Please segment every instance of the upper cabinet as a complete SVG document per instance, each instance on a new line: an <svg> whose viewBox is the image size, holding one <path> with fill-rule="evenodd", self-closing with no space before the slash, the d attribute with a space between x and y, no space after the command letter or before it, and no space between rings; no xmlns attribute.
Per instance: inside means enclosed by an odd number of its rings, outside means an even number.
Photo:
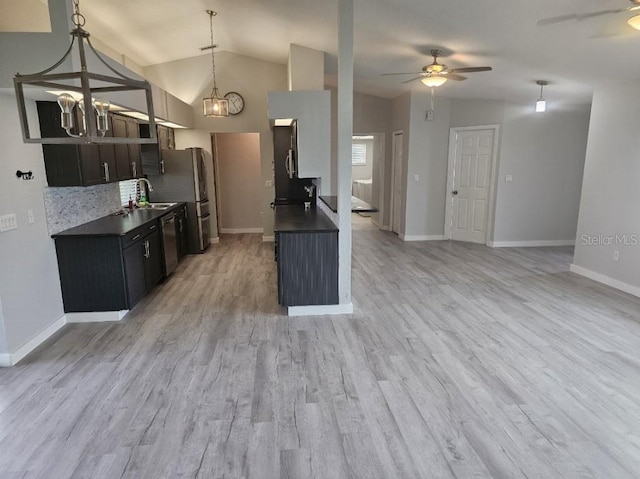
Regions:
<svg viewBox="0 0 640 479"><path fill-rule="evenodd" d="M330 176L331 126L331 91L282 91L268 93L268 116L270 120L285 119L297 119L298 178L322 178L322 186L328 188L331 182Z"/></svg>
<svg viewBox="0 0 640 479"><path fill-rule="evenodd" d="M142 164L146 174L151 175L158 175L164 173L164 167L161 154L162 150L168 150L175 149L175 138L173 129L163 125L156 125L158 142L157 144L145 144L141 145ZM140 137L150 137L149 125L144 123L139 124Z"/></svg>
<svg viewBox="0 0 640 479"><path fill-rule="evenodd" d="M42 144L48 186L87 186L118 181L140 177L143 173L140 148L139 144L103 145L72 145ZM60 109L56 102L37 101L37 105L40 127L43 134L48 136L63 137L68 136L61 126ZM106 134L110 136L135 138L139 136L138 123L135 119L115 114L109 114L109 129ZM79 114L75 124L81 124L81 117Z"/></svg>

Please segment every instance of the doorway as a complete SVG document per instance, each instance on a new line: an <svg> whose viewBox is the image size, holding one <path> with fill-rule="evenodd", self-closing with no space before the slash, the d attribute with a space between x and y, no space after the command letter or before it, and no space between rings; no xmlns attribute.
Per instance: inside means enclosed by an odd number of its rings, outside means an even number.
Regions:
<svg viewBox="0 0 640 479"><path fill-rule="evenodd" d="M212 137L212 143L214 174L214 180L216 195L218 231L223 234L263 233L261 173L260 138L259 133L214 133Z"/></svg>
<svg viewBox="0 0 640 479"><path fill-rule="evenodd" d="M403 186L403 148L404 134L402 130L393 132L392 145L392 168L391 191L391 217L390 222L391 230L397 234L401 234L402 222L402 208Z"/></svg>
<svg viewBox="0 0 640 479"><path fill-rule="evenodd" d="M385 149L385 133L357 133L352 136L352 185L351 189L352 219L352 228L359 229L380 228L380 218L384 213L384 188L380 185L384 185Z"/></svg>
<svg viewBox="0 0 640 479"><path fill-rule="evenodd" d="M485 244L488 240L488 233L493 221L493 196L497 151L498 125L458 128L451 128L449 151L449 162L448 166L445 236L453 240Z"/></svg>

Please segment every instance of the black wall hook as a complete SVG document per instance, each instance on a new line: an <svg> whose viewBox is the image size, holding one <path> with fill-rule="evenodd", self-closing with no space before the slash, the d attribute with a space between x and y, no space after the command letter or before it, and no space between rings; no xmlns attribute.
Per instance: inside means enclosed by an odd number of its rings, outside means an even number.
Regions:
<svg viewBox="0 0 640 479"><path fill-rule="evenodd" d="M27 172L23 172L20 170L19 169L16 173L16 175L18 178L22 178L24 180L30 180L34 179L33 173L31 170Z"/></svg>

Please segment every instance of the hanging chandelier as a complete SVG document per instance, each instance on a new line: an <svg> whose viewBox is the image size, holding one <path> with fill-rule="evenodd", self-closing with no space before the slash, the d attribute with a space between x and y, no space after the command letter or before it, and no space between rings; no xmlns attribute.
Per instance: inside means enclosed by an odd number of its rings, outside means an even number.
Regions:
<svg viewBox="0 0 640 479"><path fill-rule="evenodd" d="M89 32L83 29L86 19L80 12L78 0L73 0L74 12L70 18L76 27L70 32L71 44L61 59L50 67L38 73L25 75L17 73L14 79L14 84L24 143L65 144L84 144L91 143L106 144L157 143L151 86L147 81L133 79L119 72L106 62L91 44ZM103 96L126 91L144 91L146 98L146 106L149 119L150 138L122 138L105 135L109 128L108 113L112 103ZM49 92L58 92L57 102L61 110L61 126L68 136L34 138L30 136L24 91L25 86L45 88ZM52 73L70 57L75 45L80 62L80 70L66 73ZM89 72L86 55L89 50L116 76Z"/></svg>
<svg viewBox="0 0 640 479"><path fill-rule="evenodd" d="M213 35L213 17L217 15L217 12L210 10L206 11L210 18L210 38L211 42L210 46L202 48L202 50L211 49L211 55L212 72L213 82L213 87L209 97L203 99L203 111L205 117L229 117L229 104L228 100L220 96L217 86L215 66L215 49L218 45L214 44Z"/></svg>

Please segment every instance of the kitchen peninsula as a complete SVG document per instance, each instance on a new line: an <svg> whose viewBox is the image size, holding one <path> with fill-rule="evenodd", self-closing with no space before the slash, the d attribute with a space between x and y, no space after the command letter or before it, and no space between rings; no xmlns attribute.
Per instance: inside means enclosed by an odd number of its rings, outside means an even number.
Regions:
<svg viewBox="0 0 640 479"><path fill-rule="evenodd" d="M327 215L317 208L306 209L301 205L282 205L275 208L275 255L277 263L278 289L278 301L283 306L331 305L338 304L338 228Z"/></svg>

